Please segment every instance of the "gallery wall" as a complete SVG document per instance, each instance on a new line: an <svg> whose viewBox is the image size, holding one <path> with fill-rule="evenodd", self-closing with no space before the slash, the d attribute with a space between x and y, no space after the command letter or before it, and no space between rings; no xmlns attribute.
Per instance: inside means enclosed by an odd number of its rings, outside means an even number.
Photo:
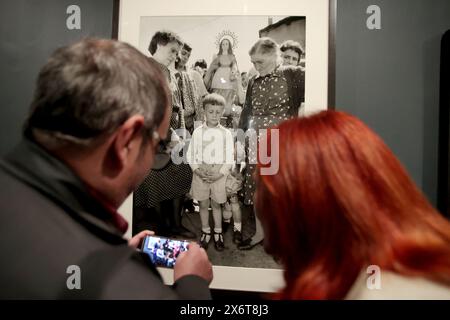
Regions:
<svg viewBox="0 0 450 320"><path fill-rule="evenodd" d="M450 1L446 0L337 0L336 63L336 109L349 112L359 117L381 136L399 158L418 185L435 206L437 202L439 97L440 59L440 40L445 31L450 28ZM367 8L372 5L380 7L381 29L367 29L367 21L372 15L367 13Z"/></svg>
<svg viewBox="0 0 450 320"><path fill-rule="evenodd" d="M59 47L85 37L90 36L111 38L113 30L113 0L98 0L94 1L84 0L42 0L36 1L24 0L0 1L0 91L1 95L0 120L0 155L4 155L20 138L22 124L26 117L31 100L35 81L39 70L53 50ZM79 8L79 16L77 12Z"/></svg>

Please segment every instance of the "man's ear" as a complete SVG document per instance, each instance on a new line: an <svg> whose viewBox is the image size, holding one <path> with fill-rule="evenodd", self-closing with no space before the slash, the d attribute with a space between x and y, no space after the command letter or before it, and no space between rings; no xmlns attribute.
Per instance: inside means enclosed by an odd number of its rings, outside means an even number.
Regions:
<svg viewBox="0 0 450 320"><path fill-rule="evenodd" d="M122 167L130 160L130 156L138 155L142 144L142 131L144 128L144 117L141 115L134 115L129 118L117 129L116 136L113 143L112 148L116 158L120 167Z"/></svg>

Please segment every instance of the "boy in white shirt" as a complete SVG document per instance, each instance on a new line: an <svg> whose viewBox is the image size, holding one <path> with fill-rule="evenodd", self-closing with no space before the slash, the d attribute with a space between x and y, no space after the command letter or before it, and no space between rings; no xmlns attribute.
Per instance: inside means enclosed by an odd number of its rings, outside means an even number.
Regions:
<svg viewBox="0 0 450 320"><path fill-rule="evenodd" d="M215 93L206 95L203 101L203 105L206 120L203 125L194 130L187 152L187 160L191 167L193 172L193 177L191 191L192 197L199 201L202 230L200 241L201 246L207 249L209 243L211 239L211 229L209 225L209 207L211 203L213 213L214 229L214 241L216 250L223 251L224 247L224 243L222 231L222 216L221 205L227 201L225 186L227 175L229 174L234 161L234 146L232 134L229 130L220 125L220 120L225 108L226 100L220 95Z"/></svg>

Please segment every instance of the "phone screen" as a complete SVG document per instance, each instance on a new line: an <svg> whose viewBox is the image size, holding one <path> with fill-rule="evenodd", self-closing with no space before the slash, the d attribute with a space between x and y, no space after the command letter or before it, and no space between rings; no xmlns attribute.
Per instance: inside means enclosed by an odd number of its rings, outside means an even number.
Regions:
<svg viewBox="0 0 450 320"><path fill-rule="evenodd" d="M185 240L181 240L169 239L164 237L152 236L146 236L143 242L142 251L150 256L150 258L154 264L160 266L169 268L173 268L175 264L177 258L180 253L187 250L189 241Z"/></svg>

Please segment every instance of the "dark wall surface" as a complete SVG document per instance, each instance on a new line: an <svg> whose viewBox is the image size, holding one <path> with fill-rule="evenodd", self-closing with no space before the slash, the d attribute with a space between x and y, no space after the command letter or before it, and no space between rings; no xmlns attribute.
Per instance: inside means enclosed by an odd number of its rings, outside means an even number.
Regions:
<svg viewBox="0 0 450 320"><path fill-rule="evenodd" d="M402 162L415 181L435 206L437 201L439 98L440 59L440 45L441 37L450 26L450 0L337 0L336 47L336 109L346 111L359 117L382 137ZM370 15L365 12L370 5L378 5L381 10L381 30L369 30L366 25L366 20Z"/></svg>
<svg viewBox="0 0 450 320"><path fill-rule="evenodd" d="M91 36L111 38L112 32L113 0L97 0L93 1L83 0L42 0L36 1L24 0L0 1L0 92L1 96L0 119L0 156L6 153L20 138L22 124L26 117L31 100L35 81L39 70L54 49L84 37ZM77 5L80 9L80 30L76 29L71 30L67 29L66 20L72 15L65 12L70 5Z"/></svg>

